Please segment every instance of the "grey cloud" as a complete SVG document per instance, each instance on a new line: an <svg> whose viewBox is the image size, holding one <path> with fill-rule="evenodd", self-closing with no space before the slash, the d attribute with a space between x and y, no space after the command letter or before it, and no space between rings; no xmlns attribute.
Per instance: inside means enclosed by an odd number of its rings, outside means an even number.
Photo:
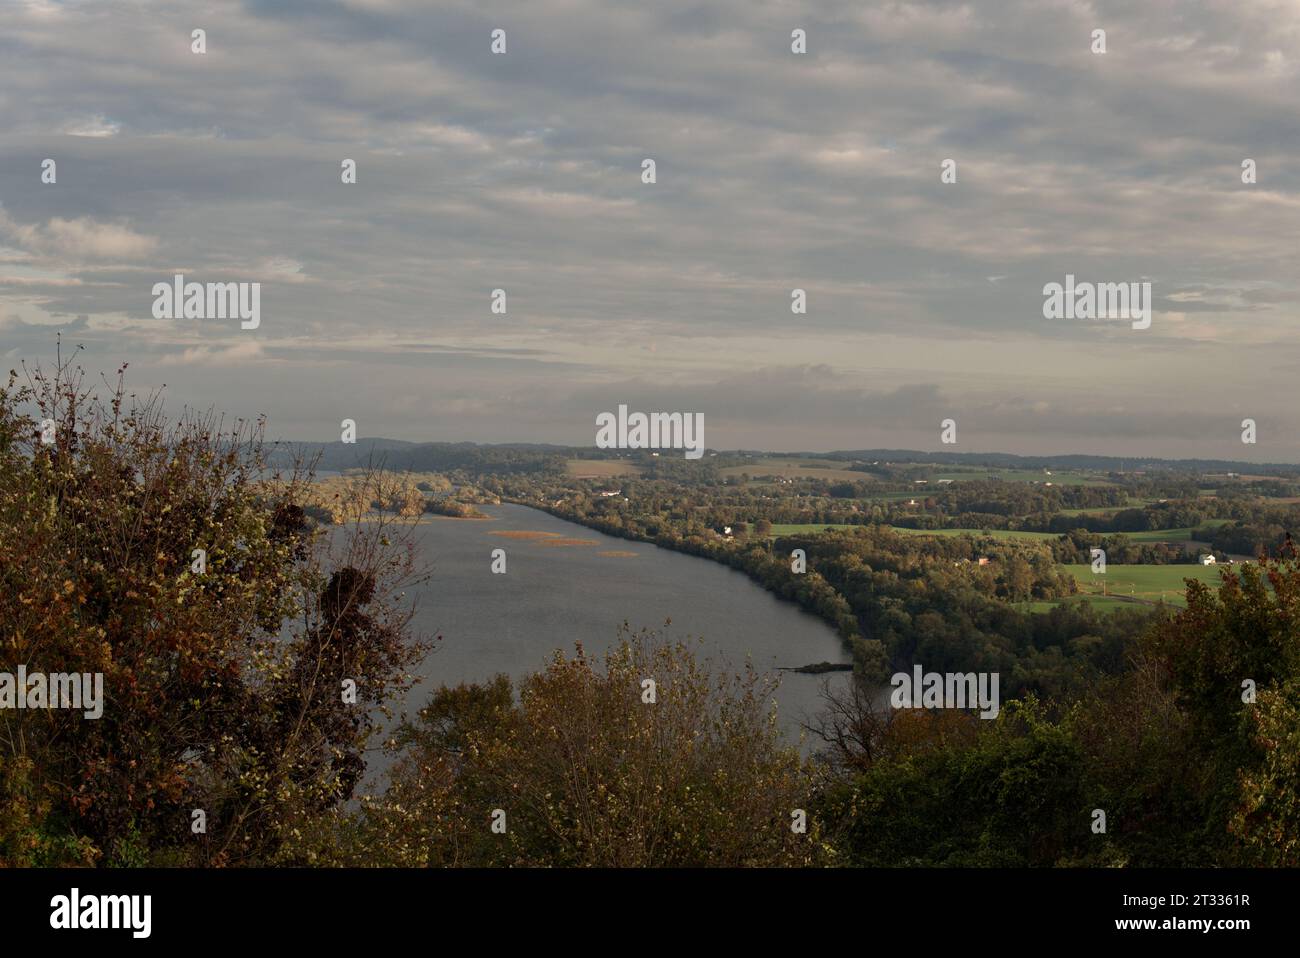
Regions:
<svg viewBox="0 0 1300 958"><path fill-rule="evenodd" d="M329 433L340 389L378 433L420 440L438 408L452 408L485 439L578 439L577 407L625 384L666 406L699 405L744 445L800 448L799 423L814 426L826 447L926 439L939 406L958 402L1006 447L1150 439L1149 452L1195 437L1193 423L1246 395L1283 398L1282 374L1300 351L1293 258L1300 110L1295 101L1300 12L1279 4L963 3L623 3L534 0L486 8L475 2L268 2L212 10L195 2L13 8L0 43L0 310L25 324L0 330L3 352L50 351L51 323L78 316L89 359L110 367L124 358L186 400L247 403L307 437ZM227 327L151 319L151 284L182 270L197 279L263 281L264 320L253 348ZM1043 321L1041 286L1071 273L1101 282L1153 278L1158 316L1147 333ZM981 368L936 347L1000 345L1013 360ZM638 164L648 155L659 162L659 183L642 187ZM789 29L808 29L808 57L789 54ZM1259 163L1259 184L1241 185L1238 164L1248 155ZM791 316L789 290L808 289L810 314ZM510 53L492 57L487 32L506 28ZM189 54L189 30L208 29L209 54ZM39 163L57 157L59 184L39 184ZM490 315L487 296L508 289L509 315ZM358 160L358 185L338 183L342 158ZM1107 29L1108 54L1087 52L1092 28ZM939 184L939 161L957 160L958 184ZM1158 387L1138 377L1132 357L1143 356ZM1085 355L1094 393L1078 382Z"/></svg>

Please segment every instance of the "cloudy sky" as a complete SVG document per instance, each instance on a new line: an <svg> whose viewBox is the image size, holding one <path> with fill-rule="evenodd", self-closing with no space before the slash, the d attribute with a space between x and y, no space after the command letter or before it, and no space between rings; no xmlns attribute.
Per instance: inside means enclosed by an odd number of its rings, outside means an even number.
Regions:
<svg viewBox="0 0 1300 958"><path fill-rule="evenodd" d="M1300 1L984 2L493 0L0 3L0 355L6 368L52 358L57 331L93 371L130 361L135 388L165 385L169 403L268 416L273 437L334 440L345 417L364 435L406 439L593 443L596 413L617 408L703 413L709 446L803 450L884 446L938 449L941 419L958 421L958 451L1083 452L1300 461ZM152 285L179 272L198 282L261 282L261 328L242 331L236 321L154 319ZM1093 282L1152 282L1153 325L1043 318L1043 286L1071 275ZM1259 445L1240 443L1242 418L1258 420ZM790 313L793 288L807 290L808 315ZM492 289L507 290L508 314L491 314ZM342 159L357 161L358 183L341 184ZM790 52L793 29L807 31L807 55ZM657 183L641 183L642 159L656 160ZM41 183L43 159L57 161L57 183ZM207 53L191 53L193 29L206 30ZM1242 184L1243 159L1256 161L1258 183ZM506 30L506 54L492 54L490 33ZM946 158L956 160L957 183L939 181ZM1093 30L1106 30L1106 54L1093 54Z"/></svg>

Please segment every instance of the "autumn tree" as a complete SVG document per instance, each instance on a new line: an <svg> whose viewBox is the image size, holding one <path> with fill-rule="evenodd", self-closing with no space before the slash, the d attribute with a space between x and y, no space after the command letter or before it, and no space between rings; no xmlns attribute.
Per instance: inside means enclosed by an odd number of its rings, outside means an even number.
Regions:
<svg viewBox="0 0 1300 958"><path fill-rule="evenodd" d="M782 742L771 707L769 682L750 669L736 676L699 660L691 648L644 634L626 638L600 662L578 647L572 658L558 652L546 668L519 681L517 702L507 679L439 691L402 734L404 748L386 793L368 806L363 829L351 837L359 858L375 847L387 849L392 865L681 866L795 865L819 860L818 826L809 818L806 832L795 831L793 813L809 807L809 783L796 750ZM497 811L504 831L492 832L493 813Z"/></svg>
<svg viewBox="0 0 1300 958"><path fill-rule="evenodd" d="M415 571L400 530L384 523L357 523L349 530L311 532L304 511L308 474L300 467L282 475L268 469L260 423L226 423L217 415L188 413L169 421L158 394L137 398L118 383L88 388L80 371L61 361L51 372L36 368L22 385L15 373L0 391L0 671L102 673L104 696L102 717L89 719L77 710L0 710L0 863L23 865L102 864L241 864L294 860L296 836L352 793L379 710L408 682L407 667L421 654L396 593Z"/></svg>

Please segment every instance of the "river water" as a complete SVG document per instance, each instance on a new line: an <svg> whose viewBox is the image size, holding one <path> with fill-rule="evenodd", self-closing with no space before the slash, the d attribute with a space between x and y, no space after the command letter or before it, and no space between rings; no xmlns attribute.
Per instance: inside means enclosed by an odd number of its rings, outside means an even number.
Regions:
<svg viewBox="0 0 1300 958"><path fill-rule="evenodd" d="M501 672L513 677L542 668L557 647L570 654L578 640L589 653L602 654L618 642L620 625L659 629L670 639L698 638L697 653L738 670L749 656L756 668L765 671L822 662L848 662L848 654L834 631L822 620L774 597L741 573L712 561L606 535L522 505L479 506L490 520L462 520L427 516L412 530L424 561L432 566L431 581L412 591L418 607L413 627L422 634L443 636L420 670L423 680L407 697L406 708L420 708L437 685L486 680ZM815 675L781 672L775 696L780 727L792 743L799 739L800 722L819 711L822 685L828 680L840 686L848 681L848 672ZM491 573L492 549L506 550L507 573ZM541 537L514 537L500 533L552 533ZM563 544L560 540L583 540L594 544Z"/></svg>

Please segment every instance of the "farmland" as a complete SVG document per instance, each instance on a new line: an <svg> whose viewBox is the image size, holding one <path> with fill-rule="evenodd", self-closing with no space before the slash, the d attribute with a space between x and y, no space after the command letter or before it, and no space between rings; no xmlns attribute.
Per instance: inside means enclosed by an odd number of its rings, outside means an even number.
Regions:
<svg viewBox="0 0 1300 958"><path fill-rule="evenodd" d="M1130 499L1124 506L1105 506L1065 509L1060 509L1058 515L1073 516L1106 515L1127 509L1142 508L1151 504L1152 500L1142 499Z"/></svg>
<svg viewBox="0 0 1300 958"><path fill-rule="evenodd" d="M957 470L938 470L930 476L930 481L950 480L955 482L994 479L1010 481L1050 483L1054 485L1110 485L1111 483L1100 475L1078 471L1057 471L1049 472L1027 469L1004 468L1000 469Z"/></svg>
<svg viewBox="0 0 1300 958"><path fill-rule="evenodd" d="M995 529L985 530L969 528L921 529L897 526L890 526L894 532L907 535L970 536L977 538L1055 540L1061 537L1062 533ZM1142 543L1175 542L1192 542L1195 530L1189 527L1162 530L1150 530L1122 534L1132 541ZM773 536L820 533L829 530L851 529L858 526L854 524L836 523L804 523L800 524L773 524L771 532ZM1215 524L1216 520L1211 520L1206 526Z"/></svg>
<svg viewBox="0 0 1300 958"><path fill-rule="evenodd" d="M986 536L1000 539L1017 538L1052 540L1060 538L1061 533L1010 530L948 529L922 530L895 526L894 531L905 534L953 536L968 535L977 537ZM1153 530L1122 534L1134 542L1154 543L1159 542L1178 542L1191 541L1193 529L1188 528Z"/></svg>
<svg viewBox="0 0 1300 958"><path fill-rule="evenodd" d="M838 530L860 528L862 527L851 524L787 523L772 524L771 532L772 536L804 535L821 533L828 530Z"/></svg>
<svg viewBox="0 0 1300 958"><path fill-rule="evenodd" d="M1104 588L1107 595L1115 597L1129 597L1155 603L1161 601L1180 607L1185 606L1185 579L1190 578L1214 587L1220 583L1220 569L1216 566L1186 565L1108 565L1105 574L1094 574L1089 564L1069 564L1061 567L1075 578L1082 592L1101 596Z"/></svg>
<svg viewBox="0 0 1300 958"><path fill-rule="evenodd" d="M787 458L774 457L755 459L743 465L725 467L718 471L722 477L739 477L746 475L752 478L763 476L774 476L787 479L810 478L844 481L868 481L874 479L870 474L846 468L850 463L833 460Z"/></svg>
<svg viewBox="0 0 1300 958"><path fill-rule="evenodd" d="M915 529L903 527L891 526L892 530L898 533L913 535L964 536L980 537L984 536L1001 539L1011 539L1015 538L1047 540L1060 539L1060 533L1033 532L1029 531L962 529Z"/></svg>
<svg viewBox="0 0 1300 958"><path fill-rule="evenodd" d="M641 476L641 470L637 465L623 460L596 460L570 459L565 462L567 476L574 478L608 478L626 476Z"/></svg>

